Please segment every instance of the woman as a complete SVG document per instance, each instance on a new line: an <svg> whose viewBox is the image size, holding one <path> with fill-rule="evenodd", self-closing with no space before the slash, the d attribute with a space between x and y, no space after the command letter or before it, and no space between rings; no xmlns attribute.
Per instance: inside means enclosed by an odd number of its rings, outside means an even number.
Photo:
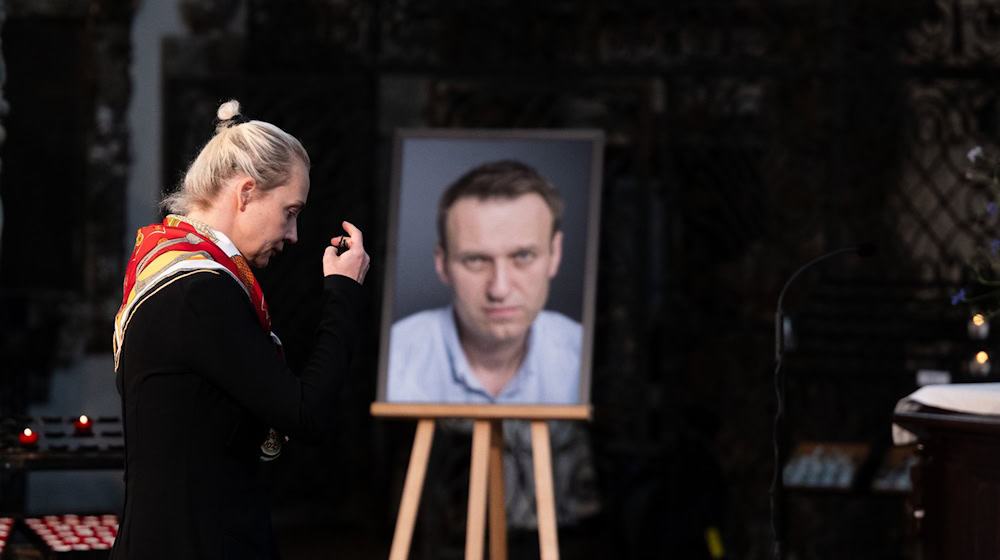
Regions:
<svg viewBox="0 0 1000 560"><path fill-rule="evenodd" d="M277 338L271 332L266 303L249 265L262 268L286 244L297 241L296 221L309 192L309 158L299 141L272 124L242 119L236 100L219 107L217 131L190 166L180 189L162 202L171 213L162 223L141 228L125 275L123 303L116 317L114 340L116 385L122 400L125 438L125 506L112 558L272 558L276 556L265 492L256 480L260 461L274 459L287 439L317 440L329 429L336 379L346 372L356 337L361 287L370 262L359 229L344 221L345 235L334 237L323 254L324 300L317 341L305 370L296 377L284 363Z"/></svg>

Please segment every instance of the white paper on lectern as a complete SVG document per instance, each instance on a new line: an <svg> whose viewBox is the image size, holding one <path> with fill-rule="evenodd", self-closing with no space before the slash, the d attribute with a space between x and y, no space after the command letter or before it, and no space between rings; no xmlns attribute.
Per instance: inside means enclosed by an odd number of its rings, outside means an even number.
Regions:
<svg viewBox="0 0 1000 560"><path fill-rule="evenodd" d="M970 383L964 384L927 385L898 401L894 412L914 412L922 406L928 406L961 413L988 415L1000 415L1000 383ZM912 443L917 440L916 435L894 423L892 427L893 440L896 445L902 445Z"/></svg>

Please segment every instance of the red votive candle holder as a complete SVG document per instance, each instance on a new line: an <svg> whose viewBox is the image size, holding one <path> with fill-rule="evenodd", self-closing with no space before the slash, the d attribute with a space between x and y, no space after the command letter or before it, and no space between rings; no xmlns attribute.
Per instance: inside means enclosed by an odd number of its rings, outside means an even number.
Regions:
<svg viewBox="0 0 1000 560"><path fill-rule="evenodd" d="M75 434L79 436L87 436L92 434L92 422L87 415L82 415L73 422Z"/></svg>
<svg viewBox="0 0 1000 560"><path fill-rule="evenodd" d="M37 445L39 437L37 433L27 427L19 434L19 441L21 445L26 446L33 446Z"/></svg>

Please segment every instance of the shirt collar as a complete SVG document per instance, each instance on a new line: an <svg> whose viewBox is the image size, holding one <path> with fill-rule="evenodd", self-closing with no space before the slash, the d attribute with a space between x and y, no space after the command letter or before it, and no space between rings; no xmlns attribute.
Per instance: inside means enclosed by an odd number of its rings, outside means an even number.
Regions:
<svg viewBox="0 0 1000 560"><path fill-rule="evenodd" d="M536 345L534 324L529 329L525 356L515 375L504 387L496 398L487 391L473 373L459 339L455 314L453 306L448 306L443 317L443 334L450 364L450 369L455 381L465 387L467 391L480 394L491 402L508 402L515 401L522 388L530 377L536 375L537 371L535 353L531 351Z"/></svg>
<svg viewBox="0 0 1000 560"><path fill-rule="evenodd" d="M197 232L207 237L224 251L229 257L242 256L242 254L231 240L224 233L201 221L188 216L178 215L170 215L168 218L172 217L190 224Z"/></svg>

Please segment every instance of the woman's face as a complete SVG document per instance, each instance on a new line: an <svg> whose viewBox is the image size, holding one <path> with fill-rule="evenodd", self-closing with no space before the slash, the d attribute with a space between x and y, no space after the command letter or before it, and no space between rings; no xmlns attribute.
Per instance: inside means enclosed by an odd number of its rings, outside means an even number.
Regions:
<svg viewBox="0 0 1000 560"><path fill-rule="evenodd" d="M261 268L267 265L271 257L281 251L286 243L295 243L297 239L297 218L306 202L310 186L308 171L303 163L296 159L288 182L264 192L254 187L249 191L247 201L241 210L237 238L232 239L246 260L256 267Z"/></svg>

